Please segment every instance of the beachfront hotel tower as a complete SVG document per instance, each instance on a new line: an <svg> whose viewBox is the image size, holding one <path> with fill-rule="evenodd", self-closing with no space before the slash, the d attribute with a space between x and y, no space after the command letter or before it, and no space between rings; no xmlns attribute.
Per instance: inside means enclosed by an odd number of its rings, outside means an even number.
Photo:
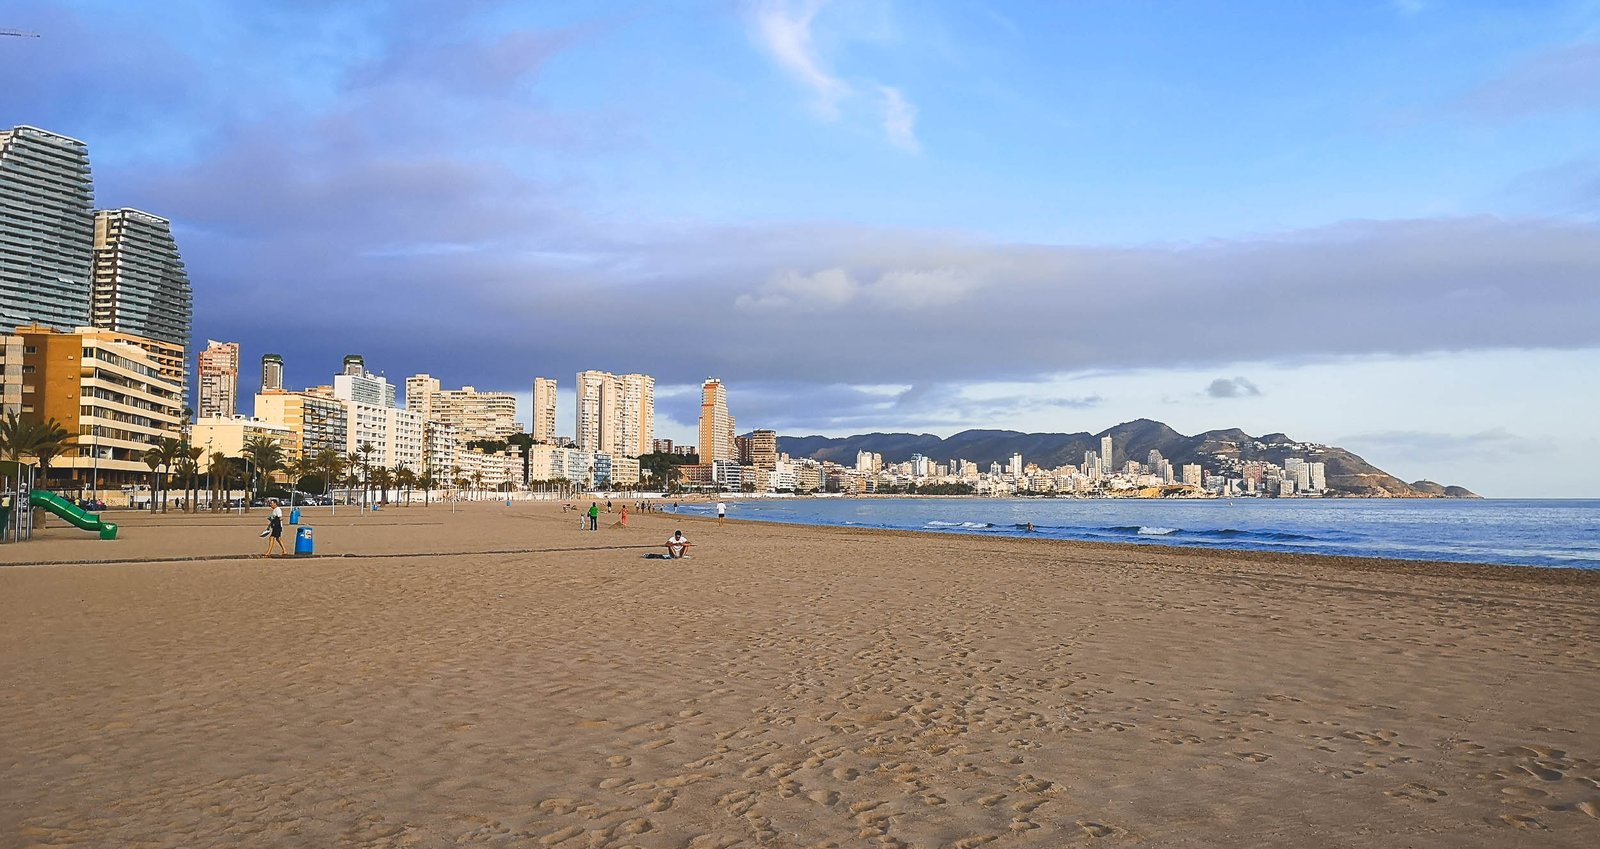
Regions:
<svg viewBox="0 0 1600 849"><path fill-rule="evenodd" d="M552 443L556 437L557 405L556 399L557 381L552 378L536 377L533 383L532 406L530 426L532 436L537 442Z"/></svg>
<svg viewBox="0 0 1600 849"><path fill-rule="evenodd" d="M208 339L206 348L198 354L198 382L197 415L203 418L231 418L237 414L237 383L239 360L239 344L235 342L220 342Z"/></svg>
<svg viewBox="0 0 1600 849"><path fill-rule="evenodd" d="M87 146L81 141L29 126L0 130L0 326L36 325L66 331L91 325L93 251L95 227L92 184Z"/></svg>
<svg viewBox="0 0 1600 849"><path fill-rule="evenodd" d="M284 362L281 355L273 353L263 354L261 362L260 392L266 392L280 391L284 389Z"/></svg>
<svg viewBox="0 0 1600 849"><path fill-rule="evenodd" d="M720 379L709 378L703 383L701 410L699 421L699 463L710 464L718 460L733 461L738 460L735 436L735 418L729 413L726 386Z"/></svg>
<svg viewBox="0 0 1600 849"><path fill-rule="evenodd" d="M187 349L190 343L192 320L192 298L190 282L167 220L137 209L98 210L95 215L92 308L93 326L172 343Z"/></svg>
<svg viewBox="0 0 1600 849"><path fill-rule="evenodd" d="M617 375L601 371L588 370L576 374L576 441L579 448L585 451L635 457L649 453L653 444L654 394L654 379L648 375L634 374Z"/></svg>

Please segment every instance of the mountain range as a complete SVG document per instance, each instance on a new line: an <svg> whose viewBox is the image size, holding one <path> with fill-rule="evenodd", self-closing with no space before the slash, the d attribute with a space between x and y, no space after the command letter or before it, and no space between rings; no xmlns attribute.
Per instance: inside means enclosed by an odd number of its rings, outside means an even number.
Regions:
<svg viewBox="0 0 1600 849"><path fill-rule="evenodd" d="M1368 463L1358 455L1338 447L1298 441L1280 432L1254 437L1237 428L1214 430L1191 436L1181 434L1162 422L1139 418L1096 433L1025 433L1007 430L977 429L964 431L943 439L933 434L873 433L836 438L817 436L779 436L777 449L794 457L812 458L853 466L859 451L881 454L885 463L905 462L916 453L942 462L962 458L986 466L993 462L1006 463L1014 453L1021 453L1025 462L1047 468L1081 464L1087 451L1099 452L1102 437L1111 435L1114 445L1114 465L1119 467L1130 458L1144 463L1150 450L1157 450L1176 468L1192 463L1200 465L1209 473L1259 459L1280 465L1291 456L1325 464L1327 488L1341 495L1376 497L1479 497L1460 486L1447 486L1425 480L1407 483Z"/></svg>

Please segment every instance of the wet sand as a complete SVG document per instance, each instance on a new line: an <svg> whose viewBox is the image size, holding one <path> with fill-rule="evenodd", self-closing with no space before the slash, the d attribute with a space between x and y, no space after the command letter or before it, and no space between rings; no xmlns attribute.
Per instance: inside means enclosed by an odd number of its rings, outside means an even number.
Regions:
<svg viewBox="0 0 1600 849"><path fill-rule="evenodd" d="M258 560L263 511L244 516L118 514L123 539L105 543L55 522L36 542L1 548L0 573L0 846L448 846L677 847L790 846L1588 846L1600 844L1600 574L796 527L648 515L590 534L552 504L393 507L375 515L310 510L318 558ZM678 526L697 544L689 561L644 560Z"/></svg>

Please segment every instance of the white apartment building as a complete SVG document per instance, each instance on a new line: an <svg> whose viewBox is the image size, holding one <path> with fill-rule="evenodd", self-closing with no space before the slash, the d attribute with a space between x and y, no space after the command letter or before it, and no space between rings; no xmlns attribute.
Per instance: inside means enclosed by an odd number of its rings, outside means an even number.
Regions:
<svg viewBox="0 0 1600 849"><path fill-rule="evenodd" d="M333 387L333 395L338 399L374 407L391 408L396 407L396 386L383 377L366 372L360 363L359 358L347 358L346 372L334 376Z"/></svg>
<svg viewBox="0 0 1600 849"><path fill-rule="evenodd" d="M556 438L557 404L557 381L551 378L535 377L533 386L531 419L530 424L532 437L539 442L553 442Z"/></svg>
<svg viewBox="0 0 1600 849"><path fill-rule="evenodd" d="M393 407L375 406L351 401L347 403L347 436L346 453L360 453L361 445L369 443L375 448L368 461L374 467L394 468L398 465L420 472L423 468L425 419L417 412Z"/></svg>
<svg viewBox="0 0 1600 849"><path fill-rule="evenodd" d="M633 457L650 452L654 438L654 379L648 375L636 374L615 375L610 373L590 370L577 373L576 379L576 441L579 448L587 451ZM536 419L539 406L535 404Z"/></svg>

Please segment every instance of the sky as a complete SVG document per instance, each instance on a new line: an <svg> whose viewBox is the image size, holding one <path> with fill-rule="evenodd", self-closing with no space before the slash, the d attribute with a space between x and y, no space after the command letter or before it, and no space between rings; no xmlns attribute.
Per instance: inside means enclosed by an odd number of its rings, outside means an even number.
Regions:
<svg viewBox="0 0 1600 849"><path fill-rule="evenodd" d="M1345 0L1303 3L911 0L681 0L677 2L317 2L302 0L17 3L0 8L0 27L37 32L40 38L0 38L0 125L37 125L89 143L98 206L140 208L171 219L195 288L195 337L240 341L246 361L281 352L291 386L325 383L350 352L398 382L413 372L528 398L535 375L560 381L562 433L572 431L572 374L591 368L656 376L658 436L694 442L700 380L723 378L741 430L766 426L788 435L905 431L951 434L969 427L1091 433L1142 416L1190 433L1227 426L1340 445L1406 480L1428 478L1500 497L1600 497L1600 236L1600 1Z"/></svg>

